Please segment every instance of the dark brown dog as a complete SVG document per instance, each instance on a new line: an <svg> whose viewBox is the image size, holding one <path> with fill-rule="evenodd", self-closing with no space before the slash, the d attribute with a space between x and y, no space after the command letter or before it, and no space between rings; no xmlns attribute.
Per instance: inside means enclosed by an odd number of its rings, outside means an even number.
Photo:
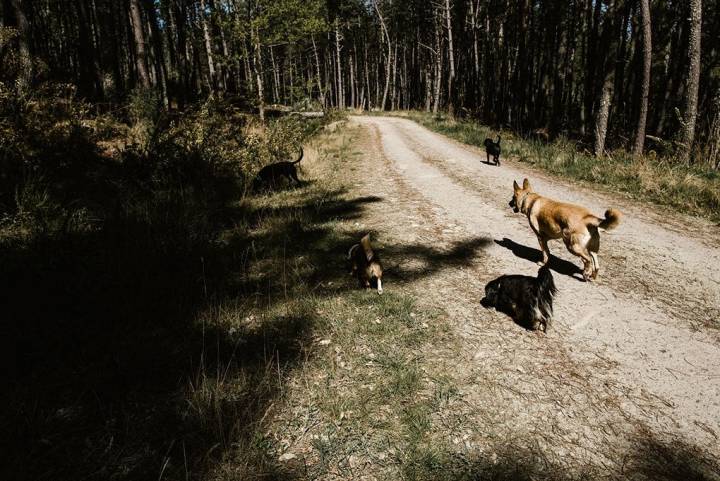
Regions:
<svg viewBox="0 0 720 481"><path fill-rule="evenodd" d="M383 294L383 289L382 284L383 268L379 258L372 248L369 233L361 239L359 243L355 244L349 249L347 259L351 264L351 275L356 275L359 283L361 287L369 288L373 279L376 283L378 294Z"/></svg>
<svg viewBox="0 0 720 481"><path fill-rule="evenodd" d="M297 160L293 161L286 161L274 163L263 167L258 173L252 186L257 190L263 187L275 188L279 185L283 178L286 178L288 182L294 182L298 185L301 183L298 177L296 165L301 161L304 155L304 151L301 145L300 150L300 154Z"/></svg>
<svg viewBox="0 0 720 481"><path fill-rule="evenodd" d="M549 260L549 253L547 241L553 239L562 239L569 252L581 258L584 266L583 274L584 280L589 281L596 278L599 270L599 262L597 256L600 242L598 228L610 230L619 225L622 215L617 209L607 209L604 219L596 216L587 209L573 204L558 202L539 195L533 191L528 179L524 179L522 188L514 181L513 185L514 193L509 205L513 208L514 212L521 212L527 216L531 227L537 236L541 249L543 258L540 265L545 265Z"/></svg>

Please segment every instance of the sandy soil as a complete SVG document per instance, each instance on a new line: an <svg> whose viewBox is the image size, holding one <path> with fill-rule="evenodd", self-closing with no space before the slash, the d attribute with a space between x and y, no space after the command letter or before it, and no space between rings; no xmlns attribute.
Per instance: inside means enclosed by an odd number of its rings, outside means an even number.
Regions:
<svg viewBox="0 0 720 481"><path fill-rule="evenodd" d="M351 117L349 125L361 128L363 177L354 190L382 197L367 225L394 242L424 243L451 248L463 243L480 247L466 265L451 269L439 269L412 288L450 314L463 340L458 352L437 351L437 363L447 365L463 383L469 404L503 405L486 424L503 425L509 436L524 430L542 439L562 462L611 466L608 472L622 472L622 455L637 447L639 435L704 453L710 458L720 458L720 295L720 228L704 221L675 214L545 176L507 158L500 167L486 165L484 152L450 140L405 119L378 117ZM554 323L547 334L525 332L501 314L484 310L479 304L484 284L502 274L535 275L540 254L526 218L508 208L513 180L529 177L536 191L555 199L579 203L600 215L609 207L619 208L626 216L617 230L601 234L600 275L595 283L582 282L579 259L568 253L559 241L550 242L555 282L559 289ZM432 268L396 259L395 277L408 281L414 269ZM467 417L480 416L479 411L468 408ZM703 472L710 479L717 479L718 472Z"/></svg>

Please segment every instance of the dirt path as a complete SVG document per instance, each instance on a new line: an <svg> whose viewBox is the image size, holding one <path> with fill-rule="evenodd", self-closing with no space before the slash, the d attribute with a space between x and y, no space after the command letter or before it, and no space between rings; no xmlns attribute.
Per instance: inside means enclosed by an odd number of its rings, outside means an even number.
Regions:
<svg viewBox="0 0 720 481"><path fill-rule="evenodd" d="M392 230L395 237L440 244L476 240L483 250L469 267L435 274L415 288L426 293L427 302L437 302L454 317L465 341L461 352L454 359L463 361L470 399L483 400L489 393L472 391L480 376L512 371L530 375L524 380L534 387L527 392L547 399L515 407L514 422L522 424L524 417L539 416L538 409L556 404L565 415L566 433L583 438L574 443L581 452L595 452L596 462L604 465L614 455L607 442L633 444L630 435L640 430L673 443L675 439L716 458L720 455L720 347L718 331L720 311L720 229L702 221L630 204L626 200L575 186L528 170L524 165L505 160L500 168L484 164L485 154L457 143L402 118L354 117L349 122L366 130L363 161L370 164L363 168L383 177L382 182L365 181L380 196L387 195L385 209L391 223L375 222L374 228ZM556 302L555 323L547 335L524 332L501 315L485 313L478 305L484 284L500 274L536 274L537 242L523 215L513 214L507 205L513 179L519 180L530 177L536 190L546 196L582 204L599 214L612 205L625 213L624 221L616 231L601 234L600 279L591 285L580 281L579 262L558 241L550 244L556 281L560 292ZM400 276L416 267L398 266ZM437 362L448 362L440 352Z"/></svg>

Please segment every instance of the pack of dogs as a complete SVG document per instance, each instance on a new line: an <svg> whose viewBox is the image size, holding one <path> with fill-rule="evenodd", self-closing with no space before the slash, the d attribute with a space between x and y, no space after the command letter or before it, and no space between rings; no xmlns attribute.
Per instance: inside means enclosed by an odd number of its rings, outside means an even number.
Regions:
<svg viewBox="0 0 720 481"><path fill-rule="evenodd" d="M557 291L549 266L550 258L547 244L549 240L561 239L569 252L581 258L583 265L583 277L586 282L596 280L599 270L598 254L600 242L598 229L611 230L618 226L622 218L621 212L613 208L606 210L604 217L598 217L584 207L569 203L561 202L542 196L534 191L529 180L525 178L521 187L517 182L513 180L513 194L508 205L516 213L521 213L527 217L530 227L537 237L542 256L537 277L514 275L501 276L485 285L485 295L480 304L488 308L493 308L509 316L518 324L532 330L546 331L552 320L553 314L553 300Z"/></svg>
<svg viewBox="0 0 720 481"><path fill-rule="evenodd" d="M598 252L600 245L599 229L608 231L617 227L623 218L621 212L614 208L607 209L602 217L596 216L585 207L544 197L533 190L529 180L525 178L521 186L513 180L513 193L508 205L515 212L526 216L531 229L537 237L542 257L539 270L536 277L520 275L503 275L485 285L485 295L480 302L483 307L495 309L509 316L518 324L530 330L547 331L553 317L553 302L557 289L549 266L550 260L548 240L561 240L570 253L580 258L583 265L582 274L584 280L589 283L597 278L599 270ZM375 288L378 294L383 294L383 268L379 255L373 247L369 234L364 234L360 240L349 248L346 258L350 268L350 275L356 277L359 287L365 289ZM254 181L254 188L275 188L283 181L300 186L296 165L302 160L304 152L301 146L297 160L273 163L260 170ZM500 135L496 141L484 139L488 165L492 156L494 166L500 166Z"/></svg>

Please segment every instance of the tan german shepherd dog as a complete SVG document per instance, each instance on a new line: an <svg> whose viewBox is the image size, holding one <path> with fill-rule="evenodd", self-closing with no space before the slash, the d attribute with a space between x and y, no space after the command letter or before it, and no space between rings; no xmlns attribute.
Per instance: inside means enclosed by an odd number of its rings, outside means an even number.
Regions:
<svg viewBox="0 0 720 481"><path fill-rule="evenodd" d="M610 230L616 227L620 222L622 215L618 210L610 208L606 211L604 219L594 215L586 208L572 204L559 202L541 196L533 191L528 179L526 177L521 188L516 181L513 182L514 194L509 204L515 212L526 214L530 224L538 239L543 257L539 265L546 265L549 260L548 240L557 239L562 239L569 251L583 260L583 276L586 281L590 281L596 278L599 270L599 262L597 256L600 242L598 228Z"/></svg>

